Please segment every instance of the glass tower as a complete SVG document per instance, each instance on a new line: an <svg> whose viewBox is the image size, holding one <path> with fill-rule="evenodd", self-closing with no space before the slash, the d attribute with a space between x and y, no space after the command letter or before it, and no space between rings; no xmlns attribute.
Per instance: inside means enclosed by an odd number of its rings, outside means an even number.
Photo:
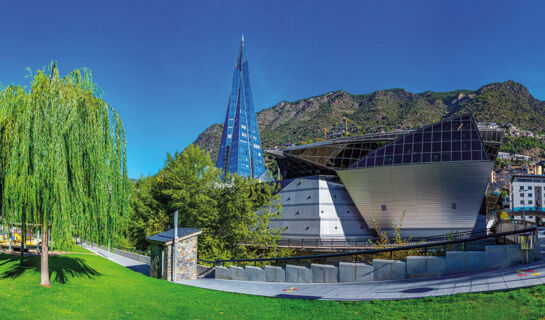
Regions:
<svg viewBox="0 0 545 320"><path fill-rule="evenodd" d="M233 71L232 91L228 101L227 112L225 120L219 153L216 166L226 172L235 173L241 176L254 178L260 180L268 180L268 174L265 169L264 164L258 127L253 101L249 77L248 60L246 55L244 37L242 36L239 52Z"/></svg>

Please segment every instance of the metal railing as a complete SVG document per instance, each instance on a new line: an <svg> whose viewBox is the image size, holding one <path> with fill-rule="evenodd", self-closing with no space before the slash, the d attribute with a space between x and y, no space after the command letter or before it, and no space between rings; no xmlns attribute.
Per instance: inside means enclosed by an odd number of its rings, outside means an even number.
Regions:
<svg viewBox="0 0 545 320"><path fill-rule="evenodd" d="M523 229L491 234L486 230L481 231L481 235L475 235L469 238L467 233L458 235L454 234L448 234L443 237L451 237L451 240L446 240L428 241L412 245L400 246L394 246L387 248L373 249L334 253L286 257L259 258L247 259L220 259L212 261L208 260L202 260L198 259L199 262L207 263L217 265L222 265L225 263L241 263L276 262L295 261L324 259L335 257L362 256L383 253L390 253L391 257L393 252L409 250L423 249L426 255L429 247L438 247L446 251L448 246L459 244L463 244L463 250L466 250L468 242L473 242L488 239L503 239L504 244L508 236L517 235L523 235L536 237L537 233L537 226Z"/></svg>
<svg viewBox="0 0 545 320"><path fill-rule="evenodd" d="M363 249L375 246L375 243L379 241L379 238L370 236L364 239L355 240L335 239L324 240L320 239L283 239L277 240L276 245L281 248L303 249L328 249L332 250L355 249ZM446 241L454 239L469 239L491 233L490 229L485 229L476 231L458 232L422 238L418 238L408 239L409 242L420 243L431 243L439 241ZM249 243L242 244L248 246L252 246L255 244ZM390 238L393 246L395 240Z"/></svg>

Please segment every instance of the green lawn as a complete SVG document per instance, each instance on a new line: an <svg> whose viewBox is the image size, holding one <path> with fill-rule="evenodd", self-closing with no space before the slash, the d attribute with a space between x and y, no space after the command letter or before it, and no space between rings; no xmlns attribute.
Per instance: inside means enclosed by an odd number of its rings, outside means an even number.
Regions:
<svg viewBox="0 0 545 320"><path fill-rule="evenodd" d="M148 278L97 256L85 254L70 254L50 258L52 288L39 287L39 270L38 257L30 258L23 268L17 266L17 256L0 255L0 304L2 319L50 318L91 319L132 318L141 319L164 319L168 318L189 319L355 319L537 319L545 316L545 288L541 286L504 292L481 294L462 294L450 297L397 301L355 302L342 302L268 298L212 291L173 284L166 281Z"/></svg>

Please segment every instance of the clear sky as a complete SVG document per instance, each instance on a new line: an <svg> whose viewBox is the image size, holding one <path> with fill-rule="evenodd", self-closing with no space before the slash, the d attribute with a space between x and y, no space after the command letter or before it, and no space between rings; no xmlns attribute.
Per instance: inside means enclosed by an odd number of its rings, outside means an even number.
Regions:
<svg viewBox="0 0 545 320"><path fill-rule="evenodd" d="M0 84L28 84L25 68L39 69L56 59L62 74L85 66L93 71L95 82L103 89L106 101L116 108L124 121L128 142L128 168L130 177L156 173L162 167L167 152L181 151L211 124L223 122L231 83L232 71L242 32L245 36L254 100L257 110L270 107L283 100L291 101L340 89L356 94L396 87L414 92L474 89L491 82L513 80L523 83L535 97L545 101L545 1L300 1L118 1L5 1L0 8Z"/></svg>

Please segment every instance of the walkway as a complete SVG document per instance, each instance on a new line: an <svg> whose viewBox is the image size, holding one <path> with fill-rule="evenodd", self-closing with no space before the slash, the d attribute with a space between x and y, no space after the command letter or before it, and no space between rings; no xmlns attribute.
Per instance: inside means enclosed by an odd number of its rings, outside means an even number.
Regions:
<svg viewBox="0 0 545 320"><path fill-rule="evenodd" d="M332 300L382 300L405 299L450 295L458 293L495 291L519 288L545 284L545 259L540 261L527 265L453 275L437 277L409 279L393 281L374 281L358 283L331 283L327 284L313 283L277 283L248 281L220 280L204 278L195 280L188 280L178 281L179 284L221 291L271 297ZM111 261L141 273L149 276L149 265L118 255L96 247L87 247L85 248L100 255ZM542 249L542 256L545 257L545 237L538 242Z"/></svg>
<svg viewBox="0 0 545 320"><path fill-rule="evenodd" d="M485 271L430 278L421 278L391 281L374 281L358 283L330 283L326 284L312 283L280 283L245 281L205 279L179 281L178 283L191 286L222 291L272 297L312 299L331 300L373 300L378 299L385 300L418 298L422 297L450 295L458 293L504 290L545 284L545 260L533 264Z"/></svg>
<svg viewBox="0 0 545 320"><path fill-rule="evenodd" d="M133 260L106 250L93 246L82 245L82 247L103 257L115 263L126 267L132 270L148 276L150 275L150 266L139 261Z"/></svg>

